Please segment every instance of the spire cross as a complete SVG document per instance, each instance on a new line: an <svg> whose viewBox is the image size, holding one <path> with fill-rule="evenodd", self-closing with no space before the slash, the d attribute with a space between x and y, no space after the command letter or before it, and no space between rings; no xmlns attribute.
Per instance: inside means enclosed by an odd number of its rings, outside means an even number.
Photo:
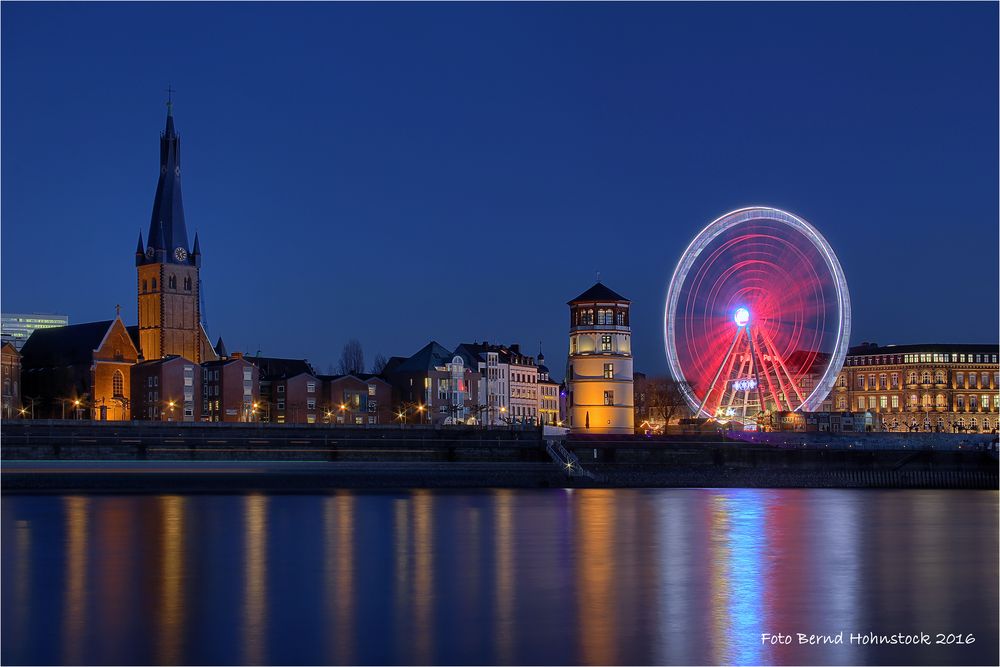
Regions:
<svg viewBox="0 0 1000 667"><path fill-rule="evenodd" d="M169 113L172 113L172 93L177 91L172 88L170 84L168 84L168 88L165 90L168 94L168 100L166 104Z"/></svg>
<svg viewBox="0 0 1000 667"><path fill-rule="evenodd" d="M116 304L116 318L120 317L120 304Z"/></svg>

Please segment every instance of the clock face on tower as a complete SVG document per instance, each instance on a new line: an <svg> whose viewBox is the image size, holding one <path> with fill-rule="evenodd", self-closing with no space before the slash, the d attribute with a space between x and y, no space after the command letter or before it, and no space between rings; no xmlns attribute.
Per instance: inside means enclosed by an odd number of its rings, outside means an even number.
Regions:
<svg viewBox="0 0 1000 667"><path fill-rule="evenodd" d="M146 254L148 258L152 259L155 253L154 247L150 246L146 249Z"/></svg>
<svg viewBox="0 0 1000 667"><path fill-rule="evenodd" d="M186 260L188 254L186 250L182 247L177 247L174 251L174 256L177 261L182 262Z"/></svg>

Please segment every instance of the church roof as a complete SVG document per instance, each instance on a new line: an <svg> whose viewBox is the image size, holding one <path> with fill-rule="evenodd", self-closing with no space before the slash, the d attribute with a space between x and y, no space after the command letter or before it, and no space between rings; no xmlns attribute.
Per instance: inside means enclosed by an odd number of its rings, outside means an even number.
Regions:
<svg viewBox="0 0 1000 667"><path fill-rule="evenodd" d="M147 242L154 251L153 261L188 264L190 257L180 262L174 255L175 248L190 249L185 223L181 192L180 169L180 139L175 130L172 112L168 104L168 113L165 127L160 139L160 172L155 194Z"/></svg>
<svg viewBox="0 0 1000 667"><path fill-rule="evenodd" d="M90 364L93 359L93 353L101 344L115 320L107 320L43 329L36 329L27 340L21 350L24 368L34 368L68 366L80 364ZM138 351L138 327L125 327Z"/></svg>
<svg viewBox="0 0 1000 667"><path fill-rule="evenodd" d="M611 302L618 301L631 303L628 299L617 293L598 281L597 283L574 299L567 303L570 304L581 302Z"/></svg>

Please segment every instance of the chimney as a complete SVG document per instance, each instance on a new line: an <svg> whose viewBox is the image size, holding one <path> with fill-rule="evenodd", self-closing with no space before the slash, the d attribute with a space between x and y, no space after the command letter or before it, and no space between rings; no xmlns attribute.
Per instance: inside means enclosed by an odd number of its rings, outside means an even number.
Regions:
<svg viewBox="0 0 1000 667"><path fill-rule="evenodd" d="M231 358L236 359L242 359L243 357L243 353L241 352L234 352L231 354Z"/></svg>

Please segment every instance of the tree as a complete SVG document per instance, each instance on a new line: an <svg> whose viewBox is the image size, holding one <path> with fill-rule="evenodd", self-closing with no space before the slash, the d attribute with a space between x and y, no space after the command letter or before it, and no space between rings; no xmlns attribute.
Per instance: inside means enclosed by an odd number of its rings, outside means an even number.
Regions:
<svg viewBox="0 0 1000 667"><path fill-rule="evenodd" d="M344 346L340 358L338 366L338 373L342 375L362 373L364 369L364 357L362 345L356 338L351 338Z"/></svg>
<svg viewBox="0 0 1000 667"><path fill-rule="evenodd" d="M669 377L649 377L635 383L636 398L635 402L637 414L636 419L637 426L646 421L667 425L687 415L688 409L683 390L684 385Z"/></svg>
<svg viewBox="0 0 1000 667"><path fill-rule="evenodd" d="M379 353L376 356L373 362L371 372L376 375L381 375L385 368L387 364L388 360L383 354Z"/></svg>

